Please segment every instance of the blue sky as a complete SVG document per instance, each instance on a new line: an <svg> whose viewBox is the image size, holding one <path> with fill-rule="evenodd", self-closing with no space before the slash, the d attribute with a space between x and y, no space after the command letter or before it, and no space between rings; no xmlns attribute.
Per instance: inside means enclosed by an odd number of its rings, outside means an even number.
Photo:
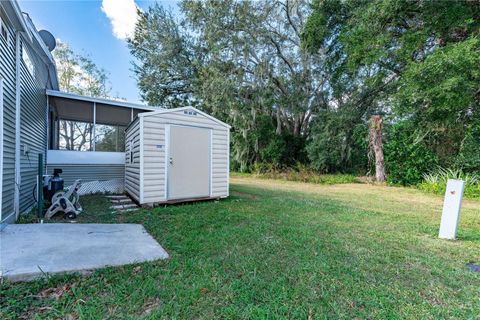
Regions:
<svg viewBox="0 0 480 320"><path fill-rule="evenodd" d="M88 55L98 66L103 68L110 74L111 90L112 95L121 97L133 102L140 102L139 92L133 75L131 63L132 59L124 39L126 33L130 29L134 19L133 0L104 0L103 4L101 0L80 1L76 0L53 1L33 0L20 0L19 4L23 12L28 13L38 29L45 29L49 31L58 39L69 44L74 51L83 55ZM159 3L166 7L176 8L176 0L158 0ZM134 4L144 10L155 1L140 1L136 0Z"/></svg>

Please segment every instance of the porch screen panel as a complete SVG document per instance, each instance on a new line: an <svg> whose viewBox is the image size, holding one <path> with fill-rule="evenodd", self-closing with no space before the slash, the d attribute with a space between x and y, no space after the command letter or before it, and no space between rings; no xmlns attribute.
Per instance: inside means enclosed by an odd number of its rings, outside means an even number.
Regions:
<svg viewBox="0 0 480 320"><path fill-rule="evenodd" d="M96 124L112 125L116 125L127 126L131 121L131 108L121 107L115 107L103 104L97 103L96 106Z"/></svg>
<svg viewBox="0 0 480 320"><path fill-rule="evenodd" d="M59 119L70 120L89 123L93 121L93 108L94 104L91 102L75 100L63 98L55 97L50 97L50 103L54 108L56 112Z"/></svg>
<svg viewBox="0 0 480 320"><path fill-rule="evenodd" d="M112 152L125 152L125 126L117 126L97 124L95 130L95 151L99 152L103 151Z"/></svg>
<svg viewBox="0 0 480 320"><path fill-rule="evenodd" d="M84 122L68 120L61 119L59 120L58 135L58 149L61 150L89 151L92 151L93 141L93 123L89 122Z"/></svg>

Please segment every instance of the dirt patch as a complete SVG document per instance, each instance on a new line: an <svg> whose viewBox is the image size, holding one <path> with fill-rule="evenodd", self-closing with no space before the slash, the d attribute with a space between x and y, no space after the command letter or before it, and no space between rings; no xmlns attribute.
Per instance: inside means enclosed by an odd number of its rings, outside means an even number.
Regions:
<svg viewBox="0 0 480 320"><path fill-rule="evenodd" d="M240 197L255 200L259 197L258 196L253 194L244 192L236 191L231 191L231 195Z"/></svg>

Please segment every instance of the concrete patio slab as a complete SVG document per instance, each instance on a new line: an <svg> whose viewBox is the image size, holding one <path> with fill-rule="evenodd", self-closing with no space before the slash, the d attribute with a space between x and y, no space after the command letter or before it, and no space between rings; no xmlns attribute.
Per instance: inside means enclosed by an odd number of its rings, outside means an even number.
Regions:
<svg viewBox="0 0 480 320"><path fill-rule="evenodd" d="M168 254L146 230L140 224L76 224L51 223L47 224L16 224L8 225L0 234L0 268L1 276L11 281L26 281L41 277L44 273L53 274L73 272L80 272L108 266L116 266L168 258Z"/></svg>

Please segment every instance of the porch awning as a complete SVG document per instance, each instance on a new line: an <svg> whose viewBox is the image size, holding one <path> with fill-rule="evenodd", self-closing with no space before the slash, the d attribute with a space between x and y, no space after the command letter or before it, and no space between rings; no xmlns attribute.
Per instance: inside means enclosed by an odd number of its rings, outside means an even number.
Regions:
<svg viewBox="0 0 480 320"><path fill-rule="evenodd" d="M129 124L138 113L158 110L159 108L122 101L112 100L82 96L74 94L51 90L47 90L47 95L49 99L49 104L54 110L58 118L60 119L85 122L109 125L120 125L125 126ZM96 111L94 117L94 110Z"/></svg>

